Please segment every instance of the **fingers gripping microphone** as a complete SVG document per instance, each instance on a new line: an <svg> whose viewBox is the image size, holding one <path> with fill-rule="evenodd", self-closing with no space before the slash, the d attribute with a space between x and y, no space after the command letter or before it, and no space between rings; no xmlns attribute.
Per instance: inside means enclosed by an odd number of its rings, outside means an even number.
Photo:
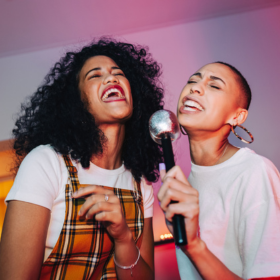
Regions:
<svg viewBox="0 0 280 280"><path fill-rule="evenodd" d="M169 171L175 165L174 158L171 141L175 141L180 135L180 130L178 121L174 113L170 111L166 110L159 110L152 115L149 121L149 126L150 134L153 140L158 144L162 145L165 164L166 166L166 171ZM172 220L173 226L175 245L187 245L187 240L184 221L184 217L181 215L175 215ZM177 203L172 201L171 203Z"/></svg>

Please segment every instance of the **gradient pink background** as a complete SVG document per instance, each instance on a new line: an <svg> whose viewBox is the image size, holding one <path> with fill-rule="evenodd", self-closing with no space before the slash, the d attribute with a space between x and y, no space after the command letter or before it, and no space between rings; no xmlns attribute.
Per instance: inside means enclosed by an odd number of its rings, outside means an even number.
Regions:
<svg viewBox="0 0 280 280"><path fill-rule="evenodd" d="M125 41L147 45L156 60L162 64L163 75L162 79L165 89L165 108L175 112L178 98L181 90L192 73L207 63L219 60L230 63L239 69L247 79L251 87L253 95L249 116L244 126L251 131L255 138L255 142L249 147L273 161L276 166L280 169L280 155L279 144L280 132L279 128L280 78L280 37L279 33L280 21L280 5L276 7L216 18L123 35L119 38ZM19 111L20 103L29 95L34 92L50 68L66 50L70 50L82 44L76 44L6 57L0 58L0 91L1 95L0 110L0 141L11 138L11 131L14 123L13 115ZM174 244L157 246L155 252L156 279L179 279L175 257ZM187 136L182 136L174 145L177 164L181 166L187 176L190 170L190 162ZM159 240L159 235L167 232L162 215L156 199L154 226L155 239ZM229 141L238 146L243 146L239 140L232 136ZM159 187L159 182L153 186L156 194Z"/></svg>

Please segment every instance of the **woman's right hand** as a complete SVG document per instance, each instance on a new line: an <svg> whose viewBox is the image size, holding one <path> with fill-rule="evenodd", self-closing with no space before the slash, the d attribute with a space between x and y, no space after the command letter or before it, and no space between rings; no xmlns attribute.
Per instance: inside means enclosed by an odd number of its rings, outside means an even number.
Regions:
<svg viewBox="0 0 280 280"><path fill-rule="evenodd" d="M94 216L97 221L102 222L109 234L114 240L116 242L126 242L128 238L132 238L132 234L125 220L120 201L118 197L114 194L113 190L106 189L101 186L93 185L88 185L88 186L80 188L77 192L73 193L73 198L77 198L84 197L85 201L83 205L80 210L79 215L91 220Z"/></svg>
<svg viewBox="0 0 280 280"><path fill-rule="evenodd" d="M167 221L172 222L172 219L175 214L179 214L184 216L185 220L185 225L187 237L188 244L187 249L191 244L195 244L198 240L198 227L199 205L199 195L198 191L191 186L180 167L179 166L175 166L166 173L161 171L161 179L163 183L158 193L158 199L160 203L160 206L164 213ZM168 226L173 234L173 229L170 223ZM176 203L171 203L171 201L176 201Z"/></svg>

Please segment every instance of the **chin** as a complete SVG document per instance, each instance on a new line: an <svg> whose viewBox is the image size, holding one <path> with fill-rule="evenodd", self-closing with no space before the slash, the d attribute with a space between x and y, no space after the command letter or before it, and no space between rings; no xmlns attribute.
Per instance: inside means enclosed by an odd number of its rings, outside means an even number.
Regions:
<svg viewBox="0 0 280 280"><path fill-rule="evenodd" d="M196 122L189 120L180 120L179 118L179 123L184 129L188 134L188 130L189 131L204 130L205 124L205 122L201 123L202 122Z"/></svg>
<svg viewBox="0 0 280 280"><path fill-rule="evenodd" d="M122 111L120 112L116 112L112 114L115 120L116 119L122 121L120 122L126 121L131 118L132 114L132 111L125 111L127 112Z"/></svg>
<svg viewBox="0 0 280 280"><path fill-rule="evenodd" d="M177 118L180 125L184 127L185 126L187 126L191 124L191 119L190 121L187 117L186 119L186 116L180 114L178 115L177 113Z"/></svg>

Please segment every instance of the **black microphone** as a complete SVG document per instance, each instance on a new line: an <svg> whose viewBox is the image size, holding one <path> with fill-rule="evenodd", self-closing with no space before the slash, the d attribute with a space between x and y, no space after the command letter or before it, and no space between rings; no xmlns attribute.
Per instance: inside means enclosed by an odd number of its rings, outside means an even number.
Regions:
<svg viewBox="0 0 280 280"><path fill-rule="evenodd" d="M180 130L178 121L174 113L170 111L166 110L159 110L152 115L149 121L149 128L150 134L153 140L158 144L162 145L163 153L167 172L175 165L174 156L172 146L172 141L175 141L180 135ZM181 215L174 215L172 220L174 235L175 244L179 246L180 245L187 245L187 238L185 228L184 217ZM177 203L173 201L172 201L171 203Z"/></svg>

